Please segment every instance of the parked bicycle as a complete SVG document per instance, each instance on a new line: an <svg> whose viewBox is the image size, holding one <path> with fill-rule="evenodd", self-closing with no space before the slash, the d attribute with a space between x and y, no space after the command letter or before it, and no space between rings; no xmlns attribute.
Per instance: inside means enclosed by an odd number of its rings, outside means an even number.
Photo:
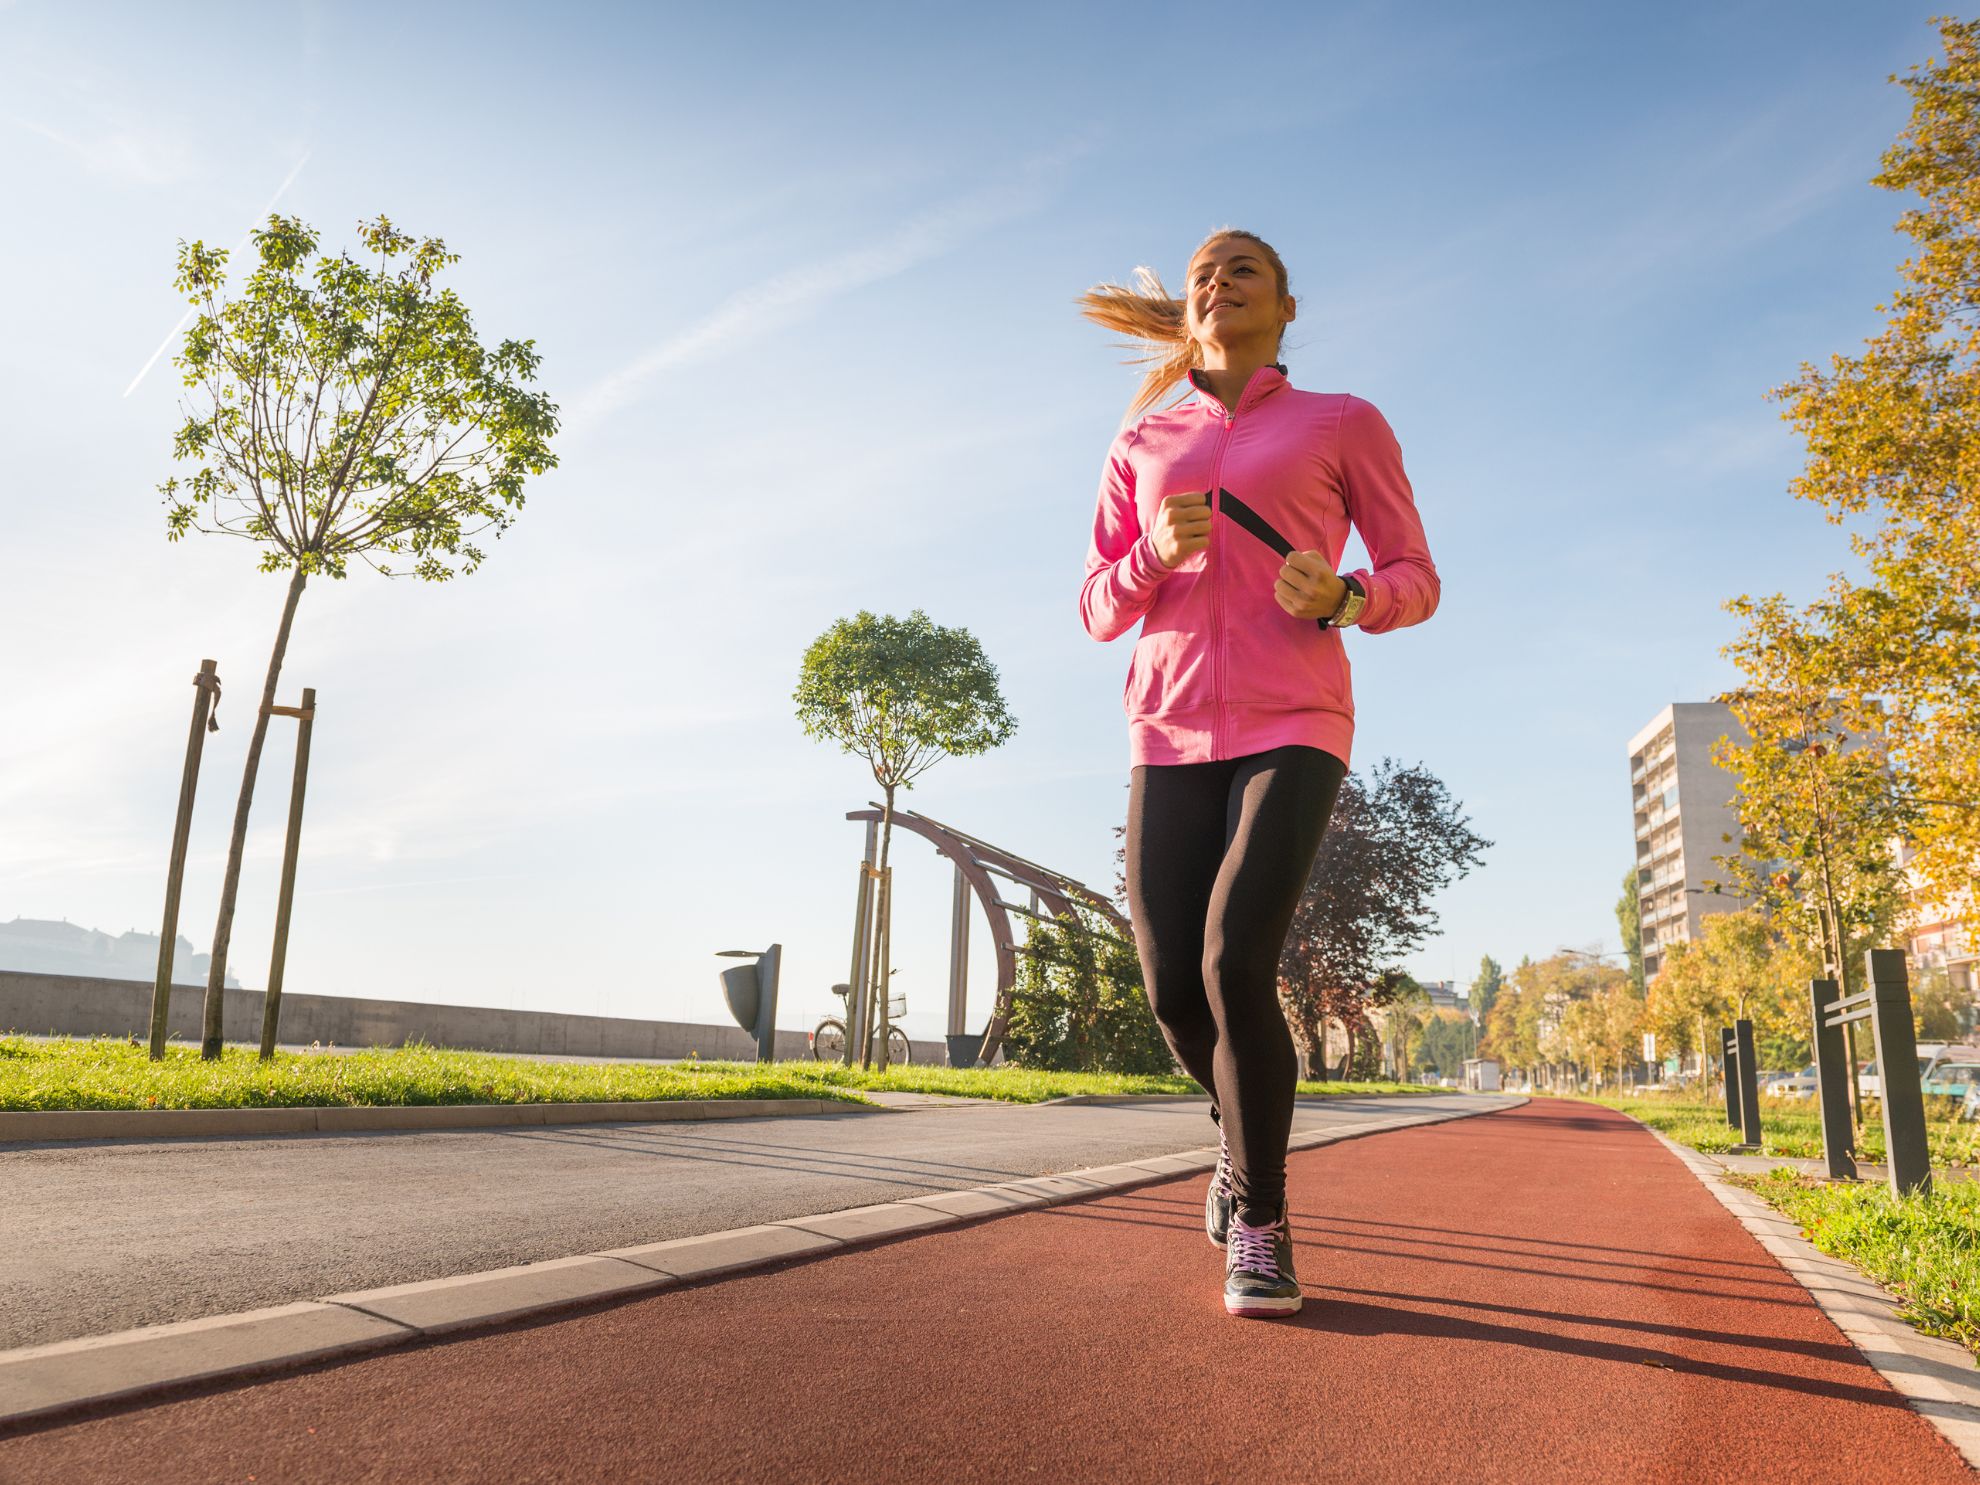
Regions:
<svg viewBox="0 0 1980 1485"><path fill-rule="evenodd" d="M820 1062L844 1062L848 1034L850 985L842 983L833 985L833 993L849 1006L841 1016L826 1016L808 1036L811 1055ZM897 1023L906 1012L906 998L902 996L891 998L888 1005L889 1024L887 1043L889 1065L906 1065L911 1063L911 1046L905 1033ZM897 966L891 973L900 973Z"/></svg>

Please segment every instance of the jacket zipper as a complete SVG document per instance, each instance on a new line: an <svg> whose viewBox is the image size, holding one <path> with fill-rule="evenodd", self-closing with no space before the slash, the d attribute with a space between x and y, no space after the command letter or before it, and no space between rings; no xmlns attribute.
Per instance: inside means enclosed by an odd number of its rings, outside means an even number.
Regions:
<svg viewBox="0 0 1980 1485"><path fill-rule="evenodd" d="M1221 512L1221 467L1236 417L1252 384L1265 368L1260 368L1248 381L1233 408L1223 410L1223 429L1214 455L1211 488L1213 516L1212 527L1215 550L1212 565L1212 598L1213 638L1212 645L1214 704L1211 747L1213 759L1219 754L1219 724L1225 720L1223 645L1224 624L1222 598L1222 540L1214 535L1221 528L1217 519Z"/></svg>
<svg viewBox="0 0 1980 1485"><path fill-rule="evenodd" d="M1216 548L1212 579L1213 634L1212 656L1215 698L1212 722L1212 758L1220 757L1220 724L1225 719L1223 641L1224 621L1222 599L1222 537L1215 537ZM1222 531L1217 518L1221 512L1221 465L1237 413L1227 410L1224 415L1224 425L1214 457L1211 490L1213 510L1212 533Z"/></svg>

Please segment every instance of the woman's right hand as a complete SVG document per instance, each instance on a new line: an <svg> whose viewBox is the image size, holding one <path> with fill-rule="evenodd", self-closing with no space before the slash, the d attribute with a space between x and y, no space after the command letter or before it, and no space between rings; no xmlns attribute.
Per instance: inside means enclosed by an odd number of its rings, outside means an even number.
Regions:
<svg viewBox="0 0 1980 1485"><path fill-rule="evenodd" d="M1174 570L1188 556L1207 547L1211 530L1212 514L1207 491L1163 497L1151 536L1157 555L1166 567Z"/></svg>

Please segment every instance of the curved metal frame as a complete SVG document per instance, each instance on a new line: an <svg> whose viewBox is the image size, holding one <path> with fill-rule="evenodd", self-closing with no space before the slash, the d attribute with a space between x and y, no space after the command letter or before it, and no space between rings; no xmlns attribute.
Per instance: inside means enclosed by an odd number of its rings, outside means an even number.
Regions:
<svg viewBox="0 0 1980 1485"><path fill-rule="evenodd" d="M895 809L891 824L922 836L952 862L974 892L992 929L998 979L993 1009L977 1054L977 1065L986 1065L1001 1043L1009 1021L1016 978L1016 944L1009 913L1015 912L1045 922L1056 922L1058 915L1072 913L1071 897L1105 917L1131 943L1132 927L1109 899L1076 880L916 812ZM1044 913L1002 899L991 877L1002 876L1031 891ZM876 825L885 818L885 807L875 804L868 809L848 812L846 819Z"/></svg>

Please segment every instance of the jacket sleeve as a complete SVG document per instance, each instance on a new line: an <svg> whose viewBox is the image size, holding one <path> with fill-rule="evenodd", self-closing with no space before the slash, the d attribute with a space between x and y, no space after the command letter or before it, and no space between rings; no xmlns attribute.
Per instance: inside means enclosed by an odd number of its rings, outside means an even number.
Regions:
<svg viewBox="0 0 1980 1485"><path fill-rule="evenodd" d="M1136 507L1135 476L1128 456L1137 433L1131 428L1118 435L1109 450L1102 474L1080 598L1080 615L1087 632L1098 641L1111 641L1132 627L1151 608L1159 586L1171 573L1154 550L1151 533L1142 530Z"/></svg>
<svg viewBox="0 0 1980 1485"><path fill-rule="evenodd" d="M1349 514L1368 551L1373 567L1354 572L1366 591L1366 601L1356 626L1370 632L1382 632L1422 622L1436 611L1440 597L1440 577L1431 558L1409 480L1404 471L1399 444L1387 420L1373 404L1350 395L1345 402L1340 425L1340 461Z"/></svg>

